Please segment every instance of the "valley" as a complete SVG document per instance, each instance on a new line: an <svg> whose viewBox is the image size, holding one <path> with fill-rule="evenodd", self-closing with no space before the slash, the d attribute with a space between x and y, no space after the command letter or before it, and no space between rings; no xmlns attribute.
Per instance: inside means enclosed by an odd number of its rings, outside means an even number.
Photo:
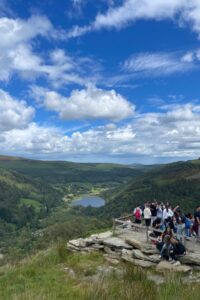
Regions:
<svg viewBox="0 0 200 300"><path fill-rule="evenodd" d="M142 204L148 200L168 201L173 205L179 204L185 211L192 212L199 202L200 186L198 176L200 172L200 164L198 160L147 167L139 165L139 171L136 166L131 166L107 164L79 164L67 162L58 162L38 161L0 156L0 231L1 235L0 246L1 252L4 256L4 263L8 260L18 260L29 254L45 248L60 240L67 240L74 237L84 236L89 232L96 230L102 230L111 226L113 217L118 217L124 214L130 214L132 210L138 203ZM71 205L75 199L80 200L85 195L102 197L106 204L98 208L90 206L75 206Z"/></svg>

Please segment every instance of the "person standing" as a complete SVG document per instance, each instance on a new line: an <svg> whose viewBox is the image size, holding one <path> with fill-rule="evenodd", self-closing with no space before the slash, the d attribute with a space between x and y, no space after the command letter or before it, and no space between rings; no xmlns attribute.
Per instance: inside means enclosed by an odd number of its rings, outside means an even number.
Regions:
<svg viewBox="0 0 200 300"><path fill-rule="evenodd" d="M133 214L135 218L135 223L137 224L141 224L142 216L142 211L139 205L136 205L138 206L134 209Z"/></svg>
<svg viewBox="0 0 200 300"><path fill-rule="evenodd" d="M144 214L144 218L146 226L149 227L151 223L151 212L150 208L148 204L145 204Z"/></svg>
<svg viewBox="0 0 200 300"><path fill-rule="evenodd" d="M170 217L171 218L172 218L174 214L173 211L172 211L170 206L166 205L165 209L163 211L163 217L164 221Z"/></svg>
<svg viewBox="0 0 200 300"><path fill-rule="evenodd" d="M194 215L194 222L193 229L198 236L200 236L200 207L199 205L196 209L196 211Z"/></svg>
<svg viewBox="0 0 200 300"><path fill-rule="evenodd" d="M159 204L158 202L157 207L157 218L161 223L163 220L163 210L160 202Z"/></svg>
<svg viewBox="0 0 200 300"><path fill-rule="evenodd" d="M152 202L150 206L151 214L151 227L153 223L156 219L157 217L157 203L153 202Z"/></svg>

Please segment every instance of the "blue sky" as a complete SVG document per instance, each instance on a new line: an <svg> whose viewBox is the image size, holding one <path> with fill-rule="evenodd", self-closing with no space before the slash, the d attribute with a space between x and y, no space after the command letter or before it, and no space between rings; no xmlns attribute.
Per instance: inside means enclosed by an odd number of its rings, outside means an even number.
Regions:
<svg viewBox="0 0 200 300"><path fill-rule="evenodd" d="M85 162L90 161L128 163L156 163L190 159L200 157L200 104L199 89L200 67L200 1L196 0L101 0L97 1L87 0L50 0L46 1L28 0L8 1L0 0L0 153L40 159L60 159Z"/></svg>

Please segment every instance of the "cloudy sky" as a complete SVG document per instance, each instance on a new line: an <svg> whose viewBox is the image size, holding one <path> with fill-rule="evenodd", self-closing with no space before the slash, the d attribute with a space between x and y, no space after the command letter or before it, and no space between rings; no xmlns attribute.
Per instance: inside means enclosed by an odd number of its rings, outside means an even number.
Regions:
<svg viewBox="0 0 200 300"><path fill-rule="evenodd" d="M200 0L72 0L14 0L0 0L0 153L39 159L60 159L85 162L89 161L129 163L154 163L188 159L200 157Z"/></svg>

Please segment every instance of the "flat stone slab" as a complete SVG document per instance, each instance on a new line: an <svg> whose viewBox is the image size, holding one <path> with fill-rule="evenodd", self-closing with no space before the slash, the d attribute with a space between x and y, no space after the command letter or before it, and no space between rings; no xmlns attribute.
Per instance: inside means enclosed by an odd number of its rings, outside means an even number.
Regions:
<svg viewBox="0 0 200 300"><path fill-rule="evenodd" d="M69 247L71 244L71 246L79 248L83 248L86 247L86 243L84 239L80 238L75 240L70 240L68 243Z"/></svg>
<svg viewBox="0 0 200 300"><path fill-rule="evenodd" d="M132 251L130 250L123 249L122 251L121 258L126 261L129 262L134 263L134 259L132 255Z"/></svg>
<svg viewBox="0 0 200 300"><path fill-rule="evenodd" d="M153 262L147 261L136 259L134 259L133 263L135 264L133 265L139 266L143 268L148 268L156 266L155 265Z"/></svg>
<svg viewBox="0 0 200 300"><path fill-rule="evenodd" d="M159 252L155 246L155 245L148 244L138 240L134 238L129 236L130 237L125 238L125 242L126 242L131 245L133 246L133 248L141 250L142 252L149 255L150 254L155 254L159 253Z"/></svg>
<svg viewBox="0 0 200 300"><path fill-rule="evenodd" d="M113 235L112 231L108 231L98 234L94 234L90 236L91 239L96 240L102 240L102 241L113 236Z"/></svg>
<svg viewBox="0 0 200 300"><path fill-rule="evenodd" d="M143 244L139 241L133 238L129 237L127 238L125 238L125 242L129 244L135 248L141 250L143 248Z"/></svg>
<svg viewBox="0 0 200 300"><path fill-rule="evenodd" d="M181 257L180 258L181 263L192 265L195 265L200 266L200 254L192 253L191 254L187 254Z"/></svg>
<svg viewBox="0 0 200 300"><path fill-rule="evenodd" d="M158 256L159 255L146 255L142 253L143 252L138 249L134 249L133 248L132 253L133 258L140 259L138 260L148 261L153 263L157 263L161 261L160 260Z"/></svg>
<svg viewBox="0 0 200 300"><path fill-rule="evenodd" d="M103 241L104 245L105 245L111 248L124 249L132 249L133 247L121 239L117 237L111 237L109 238L108 238Z"/></svg>
<svg viewBox="0 0 200 300"><path fill-rule="evenodd" d="M162 261L156 266L156 270L159 272L171 271L176 272L181 272L186 273L191 271L192 269L191 267L184 265L179 264L181 263L177 264L178 263L173 264L167 261Z"/></svg>

